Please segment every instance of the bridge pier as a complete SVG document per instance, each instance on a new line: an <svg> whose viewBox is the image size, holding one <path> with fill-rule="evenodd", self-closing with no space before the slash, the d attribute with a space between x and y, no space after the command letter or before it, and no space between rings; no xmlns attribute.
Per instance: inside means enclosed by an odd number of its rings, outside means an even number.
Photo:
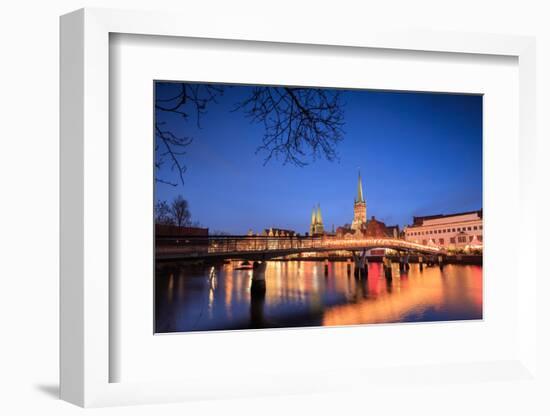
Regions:
<svg viewBox="0 0 550 416"><path fill-rule="evenodd" d="M253 264L252 276L251 287L251 296L265 294L266 289L265 280L265 273L267 265L267 262L264 261L262 262L255 261Z"/></svg>
<svg viewBox="0 0 550 416"><path fill-rule="evenodd" d="M406 272L410 269L409 260L409 256L407 252L400 252L399 257L399 269L401 273Z"/></svg>
<svg viewBox="0 0 550 416"><path fill-rule="evenodd" d="M387 280L391 280L392 278L392 260L385 256L383 259L383 265L385 277Z"/></svg>
<svg viewBox="0 0 550 416"><path fill-rule="evenodd" d="M252 279L251 285L250 298L250 324L251 328L261 328L265 327L264 316L264 309L266 289L265 280L265 276L264 279Z"/></svg>
<svg viewBox="0 0 550 416"><path fill-rule="evenodd" d="M326 278L328 275L328 270L329 266L328 263L328 259L325 259L324 264L324 274Z"/></svg>
<svg viewBox="0 0 550 416"><path fill-rule="evenodd" d="M366 259L366 250L363 250L361 254L362 255L357 254L354 250L352 254L354 261L354 276L358 278L360 278L363 276L368 277L368 263Z"/></svg>
<svg viewBox="0 0 550 416"><path fill-rule="evenodd" d="M422 255L418 255L418 260L420 271L423 271L423 257Z"/></svg>

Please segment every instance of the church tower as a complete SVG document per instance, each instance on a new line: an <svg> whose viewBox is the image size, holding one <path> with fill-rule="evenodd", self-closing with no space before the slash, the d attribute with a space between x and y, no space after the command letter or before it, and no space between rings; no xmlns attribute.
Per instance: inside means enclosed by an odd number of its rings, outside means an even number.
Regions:
<svg viewBox="0 0 550 416"><path fill-rule="evenodd" d="M314 235L315 231L316 219L316 210L314 206L311 217L310 230L309 234L310 236Z"/></svg>
<svg viewBox="0 0 550 416"><path fill-rule="evenodd" d="M354 216L351 227L354 230L359 230L366 224L367 220L367 209L366 202L363 195L362 182L360 173L359 171L357 191L357 196L354 203Z"/></svg>
<svg viewBox="0 0 550 416"><path fill-rule="evenodd" d="M310 235L314 235L323 234L324 232L324 228L321 214L320 205L319 203L317 206L318 207L314 207L312 213L310 228Z"/></svg>

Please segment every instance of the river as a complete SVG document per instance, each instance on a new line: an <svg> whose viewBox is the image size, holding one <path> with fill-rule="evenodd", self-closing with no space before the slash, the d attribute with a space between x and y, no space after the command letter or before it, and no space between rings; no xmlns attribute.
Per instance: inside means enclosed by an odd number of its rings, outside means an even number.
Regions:
<svg viewBox="0 0 550 416"><path fill-rule="evenodd" d="M482 319L482 266L446 264L441 271L438 267L425 267L421 271L418 264L412 264L408 273L401 273L395 263L391 279L385 279L381 263L369 263L368 279L358 279L348 274L346 262L329 262L326 275L323 261L269 261L266 270L265 293L251 291L252 270L238 270L234 265L226 264L212 267L198 266L164 267L157 270L155 289L155 329L156 333L243 329L349 325L387 323L441 321Z"/></svg>

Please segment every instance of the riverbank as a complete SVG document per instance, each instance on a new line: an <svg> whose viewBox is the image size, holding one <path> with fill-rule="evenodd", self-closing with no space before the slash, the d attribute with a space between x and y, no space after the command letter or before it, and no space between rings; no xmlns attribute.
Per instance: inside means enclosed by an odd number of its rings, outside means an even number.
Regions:
<svg viewBox="0 0 550 416"><path fill-rule="evenodd" d="M317 262L321 261L338 262L353 262L353 259L349 256L311 256L307 257L276 258L268 260L272 262ZM474 255L459 254L444 256L443 264L469 265L483 265L483 255ZM200 260L198 261L186 261L182 262L177 260L162 263L167 267L171 267L175 264L184 264L188 266L213 266L225 263L232 263L241 262L238 260L227 260L224 262L212 262ZM370 256L367 258L370 263L381 263L383 259L383 256ZM410 255L408 259L410 264L419 263L419 256L415 255ZM388 256L392 262L399 262L399 256ZM429 257L425 255L422 257L423 263L428 263ZM160 266L159 262L156 267Z"/></svg>

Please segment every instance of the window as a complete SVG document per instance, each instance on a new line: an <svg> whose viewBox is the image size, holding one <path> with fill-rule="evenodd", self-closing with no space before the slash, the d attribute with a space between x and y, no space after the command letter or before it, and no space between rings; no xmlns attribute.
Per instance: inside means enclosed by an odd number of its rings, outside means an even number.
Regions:
<svg viewBox="0 0 550 416"><path fill-rule="evenodd" d="M471 227L468 227L468 231L471 231Z"/></svg>
<svg viewBox="0 0 550 416"><path fill-rule="evenodd" d="M442 245L444 245L444 239L442 238L439 239L439 244Z"/></svg>
<svg viewBox="0 0 550 416"><path fill-rule="evenodd" d="M425 245L427 244L427 241L426 240L422 240L422 244Z"/></svg>
<svg viewBox="0 0 550 416"><path fill-rule="evenodd" d="M454 228L452 228L452 232L456 232L456 229Z"/></svg>
<svg viewBox="0 0 550 416"><path fill-rule="evenodd" d="M482 224L481 226L480 224L479 229L482 230L483 228Z"/></svg>
<svg viewBox="0 0 550 416"><path fill-rule="evenodd" d="M481 235L477 235L477 239L481 242L483 241L483 236Z"/></svg>
<svg viewBox="0 0 550 416"><path fill-rule="evenodd" d="M461 243L466 243L466 236L459 236L458 238L458 242Z"/></svg>
<svg viewBox="0 0 550 416"><path fill-rule="evenodd" d="M477 226L475 226L474 225L473 230L477 230Z"/></svg>
<svg viewBox="0 0 550 416"><path fill-rule="evenodd" d="M474 237L475 236L469 236L469 242L472 242Z"/></svg>
<svg viewBox="0 0 550 416"><path fill-rule="evenodd" d="M452 244L456 244L456 239L455 237L451 237L450 239L450 243Z"/></svg>

